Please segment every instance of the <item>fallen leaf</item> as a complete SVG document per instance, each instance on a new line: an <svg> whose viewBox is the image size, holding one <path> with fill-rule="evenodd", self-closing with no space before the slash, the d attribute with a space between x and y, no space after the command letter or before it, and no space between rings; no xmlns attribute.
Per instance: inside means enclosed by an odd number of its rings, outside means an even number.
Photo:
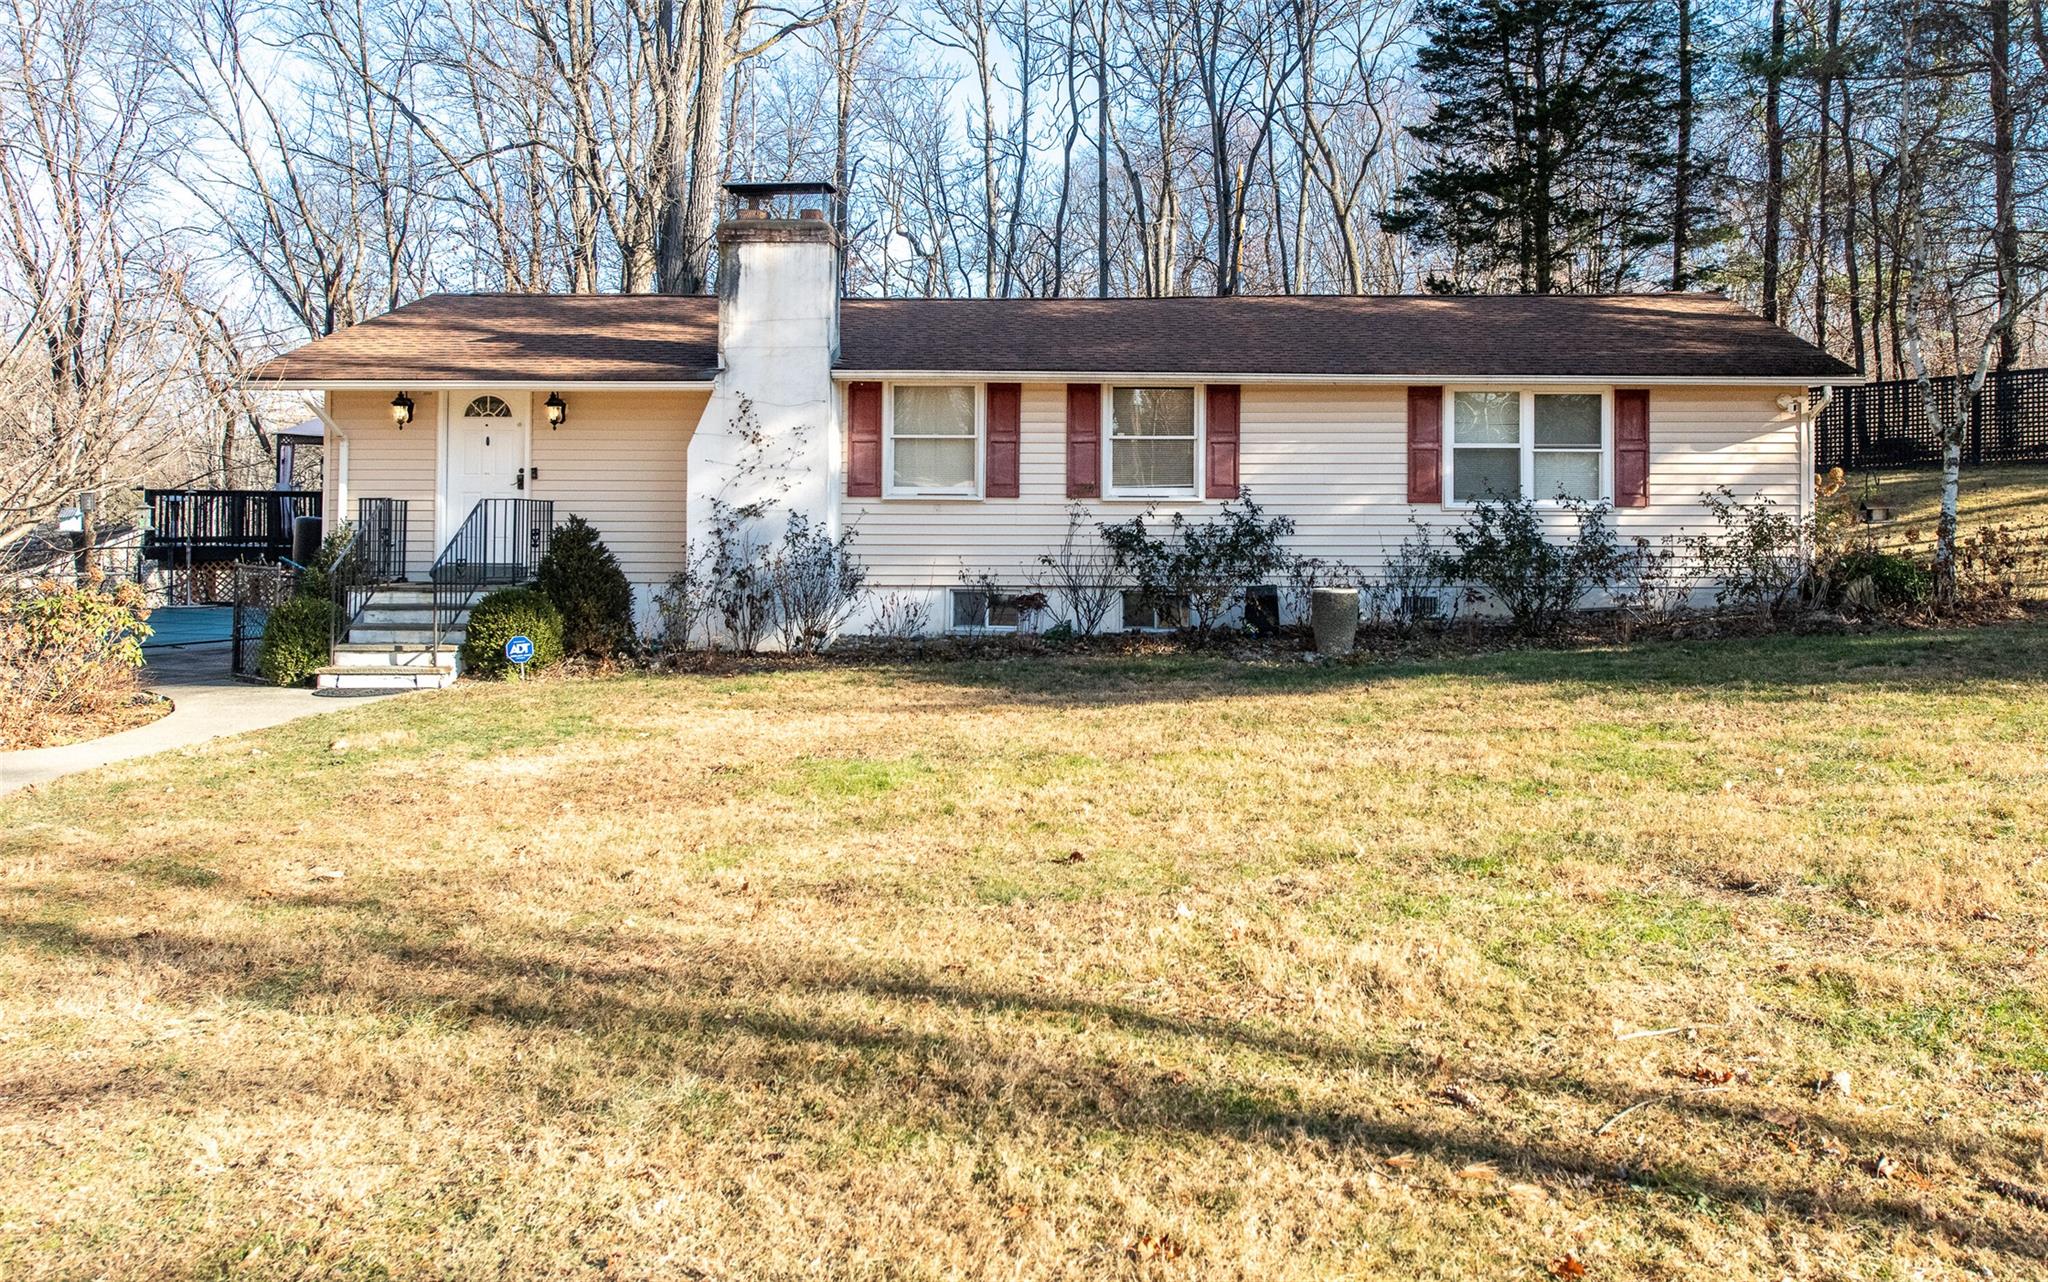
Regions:
<svg viewBox="0 0 2048 1282"><path fill-rule="evenodd" d="M1141 1261L1154 1259L1170 1261L1179 1258L1183 1253L1184 1248L1167 1234L1145 1234L1126 1242L1125 1253L1128 1258Z"/></svg>
<svg viewBox="0 0 2048 1282"><path fill-rule="evenodd" d="M1398 1170L1406 1170L1412 1168L1417 1160L1412 1153L1405 1152L1385 1159L1385 1163L1388 1167Z"/></svg>
<svg viewBox="0 0 2048 1282"><path fill-rule="evenodd" d="M1539 1185L1524 1182L1508 1184L1506 1191L1510 1195L1524 1200L1537 1201L1547 1200L1549 1196L1548 1190Z"/></svg>
<svg viewBox="0 0 2048 1282"><path fill-rule="evenodd" d="M1469 1163L1457 1172L1458 1178L1479 1181L1489 1181L1498 1180L1499 1174L1496 1165L1489 1161Z"/></svg>
<svg viewBox="0 0 2048 1282"><path fill-rule="evenodd" d="M1548 1271L1553 1277L1572 1279L1586 1278L1589 1272L1575 1253L1568 1252L1563 1255L1552 1259L1548 1263Z"/></svg>
<svg viewBox="0 0 2048 1282"><path fill-rule="evenodd" d="M1459 1106L1475 1112L1481 1109L1481 1101L1468 1089L1459 1083L1453 1082L1440 1089L1438 1093L1442 1098Z"/></svg>
<svg viewBox="0 0 2048 1282"><path fill-rule="evenodd" d="M321 880L339 880L344 878L345 874L342 870L324 867L311 869L308 875L310 879Z"/></svg>
<svg viewBox="0 0 2048 1282"><path fill-rule="evenodd" d="M1057 856L1051 861L1057 864L1078 864L1086 861L1086 856L1081 850L1076 849L1063 856Z"/></svg>
<svg viewBox="0 0 2048 1282"><path fill-rule="evenodd" d="M1852 1075L1846 1070L1837 1070L1815 1082L1813 1088L1815 1094L1838 1093L1846 1097L1850 1095L1852 1090Z"/></svg>
<svg viewBox="0 0 2048 1282"><path fill-rule="evenodd" d="M1006 1218L1013 1220L1018 1220L1028 1217L1029 1209L1025 1203L1019 1202L1011 1205L1005 1212Z"/></svg>
<svg viewBox="0 0 2048 1282"><path fill-rule="evenodd" d="M1864 1165L1869 1172L1881 1179L1890 1179L1900 1171L1898 1164L1890 1155L1881 1153L1873 1158L1867 1160Z"/></svg>

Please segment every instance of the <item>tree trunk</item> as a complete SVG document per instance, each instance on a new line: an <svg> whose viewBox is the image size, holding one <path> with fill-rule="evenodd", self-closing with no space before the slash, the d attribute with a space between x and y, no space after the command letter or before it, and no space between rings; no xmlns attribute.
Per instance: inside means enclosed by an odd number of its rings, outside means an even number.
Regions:
<svg viewBox="0 0 2048 1282"><path fill-rule="evenodd" d="M1859 372L1867 372L1862 300L1859 273L1857 235L1857 174L1851 122L1853 91L1850 80L1839 66L1842 0L1830 0L1828 14L1828 57L1830 67L1836 71L1841 95L1839 122L1845 185L1843 205L1843 250L1854 364Z"/></svg>
<svg viewBox="0 0 2048 1282"><path fill-rule="evenodd" d="M1110 295L1109 189L1109 84L1107 76L1107 46L1109 38L1108 0L1098 0L1099 20L1096 73L1098 85L1096 154L1097 164L1097 230L1098 270L1097 297L1106 298Z"/></svg>
<svg viewBox="0 0 2048 1282"><path fill-rule="evenodd" d="M2003 313L2020 295L2020 241L2015 183L2015 116L2011 91L2012 40L2010 0L1989 0L1990 18L1988 70L1994 180L1994 251L1998 309ZM2019 360L2020 348L2017 326L2003 326L1998 346L1997 367L2001 370L2011 369Z"/></svg>
<svg viewBox="0 0 2048 1282"><path fill-rule="evenodd" d="M729 45L716 9L706 4L698 27L699 47L689 186L685 212L681 270L673 292L693 295L705 292L710 279L710 260L723 148L724 81L729 61Z"/></svg>
<svg viewBox="0 0 2048 1282"><path fill-rule="evenodd" d="M1685 290L1690 281L1688 266L1692 193L1693 68L1693 13L1691 0L1677 0L1677 64L1676 141L1673 178L1672 257L1670 287L1673 292Z"/></svg>
<svg viewBox="0 0 2048 1282"><path fill-rule="evenodd" d="M1766 179L1762 260L1762 305L1764 318L1776 324L1780 319L1779 291L1780 245L1784 180L1784 138L1781 95L1785 49L1786 21L1784 0L1773 0L1768 64L1766 68Z"/></svg>

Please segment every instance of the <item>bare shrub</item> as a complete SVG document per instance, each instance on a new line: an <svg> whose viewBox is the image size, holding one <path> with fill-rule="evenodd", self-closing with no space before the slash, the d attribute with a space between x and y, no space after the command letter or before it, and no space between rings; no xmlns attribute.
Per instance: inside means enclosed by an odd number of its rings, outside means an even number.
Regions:
<svg viewBox="0 0 2048 1282"><path fill-rule="evenodd" d="M1058 552L1040 555L1039 563L1044 568L1051 607L1058 623L1065 625L1076 637L1096 636L1119 596L1121 581L1115 554L1103 541L1086 508L1076 504L1069 508L1067 528Z"/></svg>
<svg viewBox="0 0 2048 1282"><path fill-rule="evenodd" d="M108 591L97 580L77 588L46 581L25 590L0 591L0 748L31 746L49 737L61 720L103 714L131 703L137 691L136 672L143 664L142 643L150 634L142 592L135 584L122 583Z"/></svg>
<svg viewBox="0 0 2048 1282"><path fill-rule="evenodd" d="M770 586L777 638L789 652L817 653L853 614L866 590L867 570L851 551L855 533L849 528L834 538L824 526L797 512L790 512L782 541L770 561Z"/></svg>
<svg viewBox="0 0 2048 1282"><path fill-rule="evenodd" d="M894 640L908 640L925 635L929 630L931 611L929 598L922 595L891 593L878 599L869 635L879 638Z"/></svg>

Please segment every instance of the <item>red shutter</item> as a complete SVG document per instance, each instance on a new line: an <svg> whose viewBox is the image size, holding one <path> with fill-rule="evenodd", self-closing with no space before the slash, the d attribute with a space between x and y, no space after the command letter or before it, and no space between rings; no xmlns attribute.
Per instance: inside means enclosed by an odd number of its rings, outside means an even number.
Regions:
<svg viewBox="0 0 2048 1282"><path fill-rule="evenodd" d="M1207 455L1206 496L1212 499L1234 500L1240 496L1239 459L1240 417L1240 388L1236 385L1208 385L1207 390L1206 450Z"/></svg>
<svg viewBox="0 0 2048 1282"><path fill-rule="evenodd" d="M1414 504L1438 504L1442 503L1442 424L1443 388L1436 386L1409 386L1408 391L1407 449L1407 500Z"/></svg>
<svg viewBox="0 0 2048 1282"><path fill-rule="evenodd" d="M1021 385L1017 383L989 383L986 388L986 419L987 427L985 496L992 498L1017 498L1020 490L1019 453L1021 418Z"/></svg>
<svg viewBox="0 0 2048 1282"><path fill-rule="evenodd" d="M1649 502L1649 393L1647 389L1618 389L1615 393L1615 507L1647 507Z"/></svg>
<svg viewBox="0 0 2048 1282"><path fill-rule="evenodd" d="M848 410L847 497L879 497L882 493L882 385L877 382L854 382L848 386Z"/></svg>
<svg viewBox="0 0 2048 1282"><path fill-rule="evenodd" d="M1067 386L1067 497L1072 498L1091 498L1100 496L1101 446L1101 386L1093 383L1074 383Z"/></svg>

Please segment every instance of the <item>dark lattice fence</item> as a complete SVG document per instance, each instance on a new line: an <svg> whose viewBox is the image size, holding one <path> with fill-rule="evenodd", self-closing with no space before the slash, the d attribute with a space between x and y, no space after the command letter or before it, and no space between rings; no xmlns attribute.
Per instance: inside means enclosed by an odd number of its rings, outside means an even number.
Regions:
<svg viewBox="0 0 2048 1282"><path fill-rule="evenodd" d="M1941 440L1926 414L1919 385L1915 380L1895 380L1839 389L1817 423L1816 462L1821 470L1838 466L1849 472L1914 469L1941 463ZM2048 460L2048 367L1992 373L1980 393L1963 443L1965 466ZM1932 380L1944 422L1955 422L1959 398L1968 380L1950 377Z"/></svg>

